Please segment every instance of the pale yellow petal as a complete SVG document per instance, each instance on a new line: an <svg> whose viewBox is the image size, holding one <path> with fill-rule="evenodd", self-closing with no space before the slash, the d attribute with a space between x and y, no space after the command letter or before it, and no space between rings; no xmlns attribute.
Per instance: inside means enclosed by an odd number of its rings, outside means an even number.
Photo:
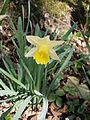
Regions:
<svg viewBox="0 0 90 120"><path fill-rule="evenodd" d="M61 41L50 41L48 44L49 48L52 48L58 45L61 45L65 42Z"/></svg>
<svg viewBox="0 0 90 120"><path fill-rule="evenodd" d="M42 45L47 45L47 47L49 42L50 42L49 36L45 36L45 37L40 39L39 43L40 47Z"/></svg>
<svg viewBox="0 0 90 120"><path fill-rule="evenodd" d="M60 61L59 57L58 56L54 50L52 49L50 49L49 52L50 57L55 60L59 60Z"/></svg>
<svg viewBox="0 0 90 120"><path fill-rule="evenodd" d="M33 57L33 55L38 49L38 47L35 47L31 49L25 56L26 57Z"/></svg>
<svg viewBox="0 0 90 120"><path fill-rule="evenodd" d="M36 46L40 45L39 44L39 42L41 38L37 36L34 36L30 35L32 36L26 36L27 41L32 44Z"/></svg>
<svg viewBox="0 0 90 120"><path fill-rule="evenodd" d="M42 40L45 41L50 41L49 36L50 35L43 37Z"/></svg>

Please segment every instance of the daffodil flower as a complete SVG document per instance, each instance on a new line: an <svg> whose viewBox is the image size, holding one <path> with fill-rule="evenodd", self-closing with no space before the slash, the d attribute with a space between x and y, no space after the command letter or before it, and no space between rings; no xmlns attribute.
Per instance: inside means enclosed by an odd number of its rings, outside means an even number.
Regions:
<svg viewBox="0 0 90 120"><path fill-rule="evenodd" d="M51 58L55 60L60 60L58 56L54 50L53 47L58 46L56 45L60 45L64 42L62 41L50 41L49 36L47 36L43 38L41 38L37 36L26 36L27 41L31 43L31 44L35 46L36 47L34 47L24 56L27 57L33 57L37 63L38 64L46 64L50 61L50 57Z"/></svg>

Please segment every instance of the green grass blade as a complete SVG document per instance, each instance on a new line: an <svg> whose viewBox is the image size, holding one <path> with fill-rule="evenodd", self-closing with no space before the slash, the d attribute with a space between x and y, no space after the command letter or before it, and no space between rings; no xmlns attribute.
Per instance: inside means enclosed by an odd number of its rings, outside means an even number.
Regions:
<svg viewBox="0 0 90 120"><path fill-rule="evenodd" d="M30 19L30 22L28 23L30 23L31 35L33 34L33 29L32 31L33 26L32 28L32 23Z"/></svg>
<svg viewBox="0 0 90 120"><path fill-rule="evenodd" d="M0 80L0 85L6 90L10 90L1 79Z"/></svg>
<svg viewBox="0 0 90 120"><path fill-rule="evenodd" d="M20 98L24 96L24 97L27 96L27 93L23 93L25 94L20 94L15 96L15 95L11 97L9 97L9 98L4 100L0 100L0 103L7 102Z"/></svg>
<svg viewBox="0 0 90 120"><path fill-rule="evenodd" d="M11 0L4 0L4 1L0 14L3 15L4 15L9 4L9 1Z"/></svg>
<svg viewBox="0 0 90 120"><path fill-rule="evenodd" d="M26 66L24 58L25 58L20 52L20 51L16 44L14 40L12 38L12 41L16 48L18 53L18 55L22 63L22 64L24 67L31 80L33 81L33 78L27 66Z"/></svg>
<svg viewBox="0 0 90 120"><path fill-rule="evenodd" d="M24 44L23 37L23 33L22 24L22 20L20 16L18 19L18 37L19 37L18 41L20 49L20 50L24 55L24 47L23 42Z"/></svg>
<svg viewBox="0 0 90 120"><path fill-rule="evenodd" d="M22 19L23 29L23 33L24 31L24 6L22 4Z"/></svg>
<svg viewBox="0 0 90 120"><path fill-rule="evenodd" d="M13 76L11 75L3 69L1 68L0 67L0 72L7 77L19 85L25 89L27 88L24 86L24 84L23 84Z"/></svg>
<svg viewBox="0 0 90 120"><path fill-rule="evenodd" d="M42 95L39 91L35 90L34 91L35 95L40 96L38 97L43 97L43 93Z"/></svg>
<svg viewBox="0 0 90 120"><path fill-rule="evenodd" d="M54 76L57 78L61 72L66 66L71 58L73 53L73 51L75 47L73 46L71 49L71 50L68 56L63 64L56 75Z"/></svg>
<svg viewBox="0 0 90 120"><path fill-rule="evenodd" d="M48 34L50 27L51 23L53 19L53 13L50 18L50 22L48 28L47 28L44 36L46 36Z"/></svg>
<svg viewBox="0 0 90 120"><path fill-rule="evenodd" d="M35 29L35 36L43 37L42 36L42 34L40 28L38 24L36 24Z"/></svg>
<svg viewBox="0 0 90 120"><path fill-rule="evenodd" d="M25 32L25 36L27 34L29 25L30 19L30 0L28 0L28 20Z"/></svg>
<svg viewBox="0 0 90 120"><path fill-rule="evenodd" d="M10 74L12 74L11 70L5 60L2 58L4 64L7 70Z"/></svg>
<svg viewBox="0 0 90 120"><path fill-rule="evenodd" d="M61 40L67 40L67 39L69 35L74 29L77 25L78 23L77 22L75 23L74 24L68 31L67 33L66 31L66 34L62 36Z"/></svg>
<svg viewBox="0 0 90 120"><path fill-rule="evenodd" d="M1 115L0 120L4 120L5 117L9 114L13 107L14 106L11 107L5 112Z"/></svg>
<svg viewBox="0 0 90 120"><path fill-rule="evenodd" d="M34 97L30 96L26 98L21 105L14 116L12 120L18 120L20 116L23 112L25 108L26 108L28 104L31 100L31 99Z"/></svg>
<svg viewBox="0 0 90 120"><path fill-rule="evenodd" d="M61 61L66 55L67 54L71 51L71 48L70 47L66 49L65 52L62 53L58 55Z"/></svg>
<svg viewBox="0 0 90 120"><path fill-rule="evenodd" d="M18 80L20 80L21 81L23 76L23 72L22 68L20 64L17 64L18 76Z"/></svg>
<svg viewBox="0 0 90 120"><path fill-rule="evenodd" d="M90 6L88 4L87 10L86 21L86 27L88 31L89 25L89 8Z"/></svg>
<svg viewBox="0 0 90 120"><path fill-rule="evenodd" d="M79 29L86 43L88 49L89 55L90 53L90 46L87 39L84 34L81 30L79 27Z"/></svg>
<svg viewBox="0 0 90 120"><path fill-rule="evenodd" d="M85 75L85 77L89 85L90 85L90 79L89 79L83 66L82 67L83 71Z"/></svg>
<svg viewBox="0 0 90 120"><path fill-rule="evenodd" d="M44 98L43 99L43 106L40 118L40 120L45 120L46 115L48 108L48 101L46 97Z"/></svg>
<svg viewBox="0 0 90 120"><path fill-rule="evenodd" d="M61 73L64 69L68 63L71 58L72 54L73 54L74 46L71 48L71 50L68 56L65 61L62 65L59 70L56 74L54 78L51 83L47 92L47 97L49 95L54 83L55 83L55 80L59 77Z"/></svg>
<svg viewBox="0 0 90 120"><path fill-rule="evenodd" d="M51 40L55 40L57 37L57 32L56 32L58 29L58 25L56 25L56 27L54 31L51 36Z"/></svg>
<svg viewBox="0 0 90 120"><path fill-rule="evenodd" d="M11 18L9 17L10 22L12 26L15 33L15 36L17 39L19 43L19 36L14 24Z"/></svg>
<svg viewBox="0 0 90 120"><path fill-rule="evenodd" d="M19 93L11 90L0 90L0 95L4 95L2 96L7 95L5 96L9 95L12 96L13 95L17 95Z"/></svg>
<svg viewBox="0 0 90 120"><path fill-rule="evenodd" d="M1 45L0 48L4 56L5 57L1 59L3 60L5 66L10 74L14 75L15 77L16 75L16 73L14 65L11 60L6 54L3 49Z"/></svg>

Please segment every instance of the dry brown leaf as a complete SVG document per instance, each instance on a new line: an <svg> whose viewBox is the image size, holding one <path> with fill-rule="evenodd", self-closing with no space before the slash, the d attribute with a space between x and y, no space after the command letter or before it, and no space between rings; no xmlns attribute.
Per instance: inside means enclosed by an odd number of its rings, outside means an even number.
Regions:
<svg viewBox="0 0 90 120"><path fill-rule="evenodd" d="M66 86L70 87L70 88L74 87L77 95L78 96L81 98L86 99L90 98L90 90L89 90L87 85L85 84L79 84L79 79L73 76L68 76L67 83L66 81Z"/></svg>
<svg viewBox="0 0 90 120"><path fill-rule="evenodd" d="M50 108L51 113L53 114L54 118L57 118L63 114L61 113L66 113L67 111L67 106L65 104L63 108L59 108L58 110L57 106L53 103L51 103Z"/></svg>

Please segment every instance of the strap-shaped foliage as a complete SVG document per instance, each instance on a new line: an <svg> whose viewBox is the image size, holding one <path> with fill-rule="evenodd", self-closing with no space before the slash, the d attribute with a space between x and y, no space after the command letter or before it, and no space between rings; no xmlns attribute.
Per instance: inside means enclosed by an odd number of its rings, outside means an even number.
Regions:
<svg viewBox="0 0 90 120"><path fill-rule="evenodd" d="M11 107L5 112L1 115L0 120L4 120L5 117L9 114L13 107L14 106Z"/></svg>
<svg viewBox="0 0 90 120"><path fill-rule="evenodd" d="M47 96L49 96L51 89L53 86L53 85L58 77L59 77L61 73L68 63L71 58L72 54L73 54L74 46L71 48L71 50L65 61L60 68L56 74L49 87L47 92Z"/></svg>
<svg viewBox="0 0 90 120"><path fill-rule="evenodd" d="M40 118L40 120L45 120L46 115L48 108L48 101L46 97L44 98L43 99L43 106Z"/></svg>
<svg viewBox="0 0 90 120"><path fill-rule="evenodd" d="M19 85L23 88L26 89L25 85L23 84L19 81L13 76L6 71L4 69L0 68L0 73L1 73L6 76L6 77L10 79Z"/></svg>
<svg viewBox="0 0 90 120"><path fill-rule="evenodd" d="M26 107L33 97L34 96L31 96L27 97L19 107L19 108L14 116L12 120L18 120L20 116L23 112Z"/></svg>
<svg viewBox="0 0 90 120"><path fill-rule="evenodd" d="M4 0L4 1L0 14L3 15L4 15L8 6L10 0Z"/></svg>

